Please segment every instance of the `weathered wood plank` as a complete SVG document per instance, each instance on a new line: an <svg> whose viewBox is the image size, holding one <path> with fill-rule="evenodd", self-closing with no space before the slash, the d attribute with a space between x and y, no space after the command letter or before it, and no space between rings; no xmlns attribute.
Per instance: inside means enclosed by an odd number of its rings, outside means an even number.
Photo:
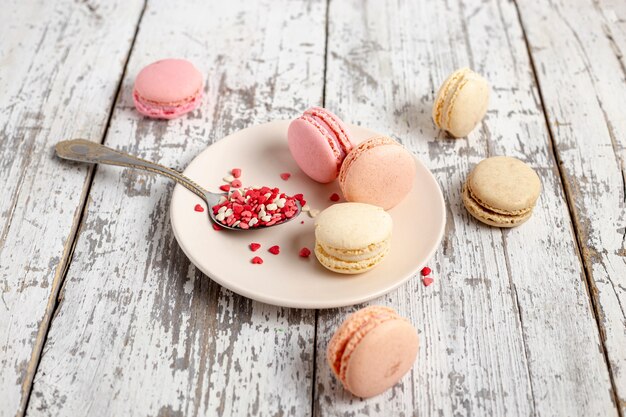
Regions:
<svg viewBox="0 0 626 417"><path fill-rule="evenodd" d="M97 168L82 229L68 274L57 316L53 322L35 383L28 415L36 416L100 414L120 416L195 415L301 415L311 409L315 312L278 308L250 301L217 286L190 265L174 239L170 226L168 210L173 184L161 178L112 167ZM200 0L177 4L174 9L168 1L148 2L105 144L177 167L183 167L212 141L251 124L289 117L322 99L325 34L325 1L208 2ZM202 107L187 117L168 122L143 119L132 109L131 92L134 75L150 61L169 56L182 56L194 62L206 76L206 99Z"/></svg>
<svg viewBox="0 0 626 417"><path fill-rule="evenodd" d="M431 262L438 281L427 289L417 279L377 302L392 305L418 325L423 342L417 365L402 386L372 400L360 401L346 394L331 376L324 359L326 343L339 322L352 308L322 312L319 317L315 408L317 415L524 415L602 416L617 415L611 396L611 386L561 185L515 6L508 1L416 2L377 1L330 2L326 105L352 120L395 135L424 160L440 180L448 205L448 225L442 248ZM540 173L544 189L532 220L515 230L501 230L480 225L465 212L458 192L470 168L484 157L501 154L513 155L530 163ZM452 70L467 64L486 76L493 88L490 110L484 124L467 139L448 140L435 130L429 115L437 86Z"/></svg>
<svg viewBox="0 0 626 417"><path fill-rule="evenodd" d="M532 2L519 2L519 9L528 39L558 156L564 176L567 193L573 211L584 260L595 303L619 405L622 415L626 415L626 250L624 245L626 234L626 184L624 172L626 141L626 119L624 112L626 97L626 1L551 1L548 7Z"/></svg>
<svg viewBox="0 0 626 417"><path fill-rule="evenodd" d="M142 7L142 1L108 1L101 4L79 3L72 1L15 1L3 2L0 14L0 216L0 399L0 416L14 416L23 414L42 346L68 259L91 176L88 168L59 163L53 156L52 145L66 136L82 136L101 141ZM107 19L108 15L116 15L117 19Z"/></svg>

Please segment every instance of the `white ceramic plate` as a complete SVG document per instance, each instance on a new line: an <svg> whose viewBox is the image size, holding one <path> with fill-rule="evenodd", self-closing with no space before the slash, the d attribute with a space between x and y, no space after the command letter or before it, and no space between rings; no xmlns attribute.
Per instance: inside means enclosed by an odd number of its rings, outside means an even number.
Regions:
<svg viewBox="0 0 626 417"><path fill-rule="evenodd" d="M216 282L243 296L274 305L303 308L330 308L355 304L381 296L414 277L433 255L442 238L445 222L445 207L442 193L434 177L422 162L417 159L417 171L413 189L401 203L390 211L394 224L391 252L380 265L367 273L356 275L343 275L328 271L318 263L313 252L308 259L299 257L298 253L302 247L314 248L314 220L304 212L295 220L283 225L256 231L214 231L206 212L194 212L194 206L203 201L178 184L175 188L171 204L171 221L175 236L186 255L203 272ZM337 183L321 185L308 178L297 166L289 154L286 138L289 121L276 121L244 129L228 136L207 148L190 163L183 173L211 191L216 191L232 168L242 168L242 186L263 186L278 187L288 194L303 193L310 206L321 210L332 204L328 197L335 192L341 194ZM359 126L348 126L356 143L377 133ZM273 255L266 250L273 245L280 245L280 255ZM251 242L258 242L263 246L256 252L251 252L248 246ZM264 262L261 266L250 263L254 256L261 256ZM283 181L279 175L289 171L292 175L288 181Z"/></svg>

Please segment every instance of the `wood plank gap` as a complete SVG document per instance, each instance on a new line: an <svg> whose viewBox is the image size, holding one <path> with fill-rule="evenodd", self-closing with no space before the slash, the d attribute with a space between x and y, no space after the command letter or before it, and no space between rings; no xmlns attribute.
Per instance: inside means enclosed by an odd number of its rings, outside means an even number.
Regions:
<svg viewBox="0 0 626 417"><path fill-rule="evenodd" d="M16 417L24 417L30 401L35 376L39 366L43 349L48 336L52 321L56 314L62 298L61 291L70 266L83 222L88 200L95 175L97 166L91 166L81 195L78 213L70 231L69 236L64 247L62 256L53 279L44 317L39 327L24 380L22 384L22 399ZM119 78L114 99L108 111L108 116L106 125L100 141L101 145L105 141L111 122L114 110L120 94L127 67L147 4L148 0L144 0L124 63L122 72Z"/></svg>
<svg viewBox="0 0 626 417"><path fill-rule="evenodd" d="M519 22L536 86L539 97L539 101L544 117L546 126L550 141L551 151L556 162L559 175L559 179L563 188L568 211L575 237L575 241L577 254L584 268L582 268L585 278L585 287L587 291L592 308L593 315L598 329L603 358L608 370L611 387L611 396L616 407L619 416L624 417L620 406L618 393L605 342L606 338L605 332L600 320L598 301L595 296L596 292L595 286L591 277L591 267L583 256L581 234L578 222L574 209L574 203L572 199L572 193L567 183L562 161L559 157L556 143L552 129L550 125L547 111L538 74L525 27L521 16L521 12L518 4L518 0L513 1Z"/></svg>

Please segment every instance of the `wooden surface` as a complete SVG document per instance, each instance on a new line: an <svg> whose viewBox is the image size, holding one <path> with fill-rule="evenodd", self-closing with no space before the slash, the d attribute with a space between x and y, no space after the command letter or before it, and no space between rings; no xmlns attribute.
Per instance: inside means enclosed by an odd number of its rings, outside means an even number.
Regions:
<svg viewBox="0 0 626 417"><path fill-rule="evenodd" d="M0 295L0 416L131 416L259 415L616 416L626 416L626 282L624 146L626 139L626 3L620 0L527 1L487 0L429 1L289 0L254 2L159 1L45 2L11 0L0 15ZM169 224L168 210L173 184L158 177L112 167L90 167L59 162L53 155L52 145L65 137L85 137L180 169L213 141L251 124L292 117L314 103L327 106L351 122L392 134L426 163L438 179L448 204L445 240L430 263L437 280L427 289L416 279L370 304L391 305L417 325L422 342L418 362L402 383L377 398L361 401L344 392L325 363L326 343L345 316L361 306L316 311L279 308L248 300L218 286L193 267L178 247ZM469 170L484 157L507 154L532 164L542 179L543 191L532 219L518 229L502 230L479 225L462 207L458 191ZM130 94L135 74L148 63L166 56L186 57L196 63L207 79L204 106L183 118L168 122L144 119L134 111ZM451 71L466 64L485 76L493 87L487 118L467 139L452 140L436 130L429 116L437 87Z"/></svg>

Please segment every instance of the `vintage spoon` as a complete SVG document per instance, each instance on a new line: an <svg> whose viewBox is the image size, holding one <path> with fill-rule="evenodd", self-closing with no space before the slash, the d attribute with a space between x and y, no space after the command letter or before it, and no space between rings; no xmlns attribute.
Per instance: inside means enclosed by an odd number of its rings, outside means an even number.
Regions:
<svg viewBox="0 0 626 417"><path fill-rule="evenodd" d="M224 229L235 230L258 230L284 224L296 218L301 212L301 204L296 200L297 211L294 216L271 226L261 226L256 228L242 229L238 227L231 227L218 221L213 213L212 207L218 204L220 197L228 195L224 193L213 193L206 190L176 170L151 162L144 160L99 144L82 139L74 139L57 143L55 149L58 156L64 159L81 162L96 163L140 169L166 176L188 189L205 201L210 219Z"/></svg>

